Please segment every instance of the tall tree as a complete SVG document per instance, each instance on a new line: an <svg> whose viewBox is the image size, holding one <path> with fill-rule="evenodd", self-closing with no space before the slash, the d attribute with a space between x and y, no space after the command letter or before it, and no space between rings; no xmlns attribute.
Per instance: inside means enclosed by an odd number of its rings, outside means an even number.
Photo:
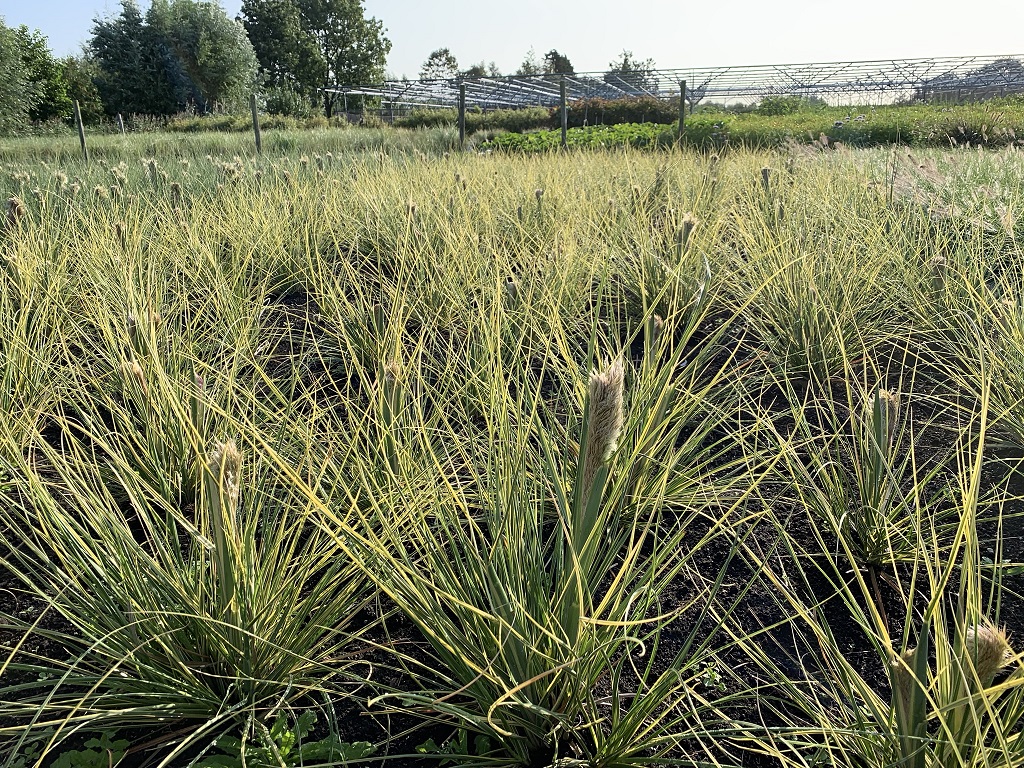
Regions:
<svg viewBox="0 0 1024 768"><path fill-rule="evenodd" d="M649 93L657 90L657 80L654 74L655 66L654 60L650 58L643 60L637 59L631 51L623 50L619 58L609 63L609 69L605 76L606 81L620 86L625 84L637 93Z"/></svg>
<svg viewBox="0 0 1024 768"><path fill-rule="evenodd" d="M134 0L122 0L121 12L118 16L95 20L90 50L101 72L97 84L108 113L136 113L169 114L189 108L207 111L215 105L240 106L256 84L258 65L255 54L241 25L229 18L219 4L205 0L154 0L144 17Z"/></svg>
<svg viewBox="0 0 1024 768"><path fill-rule="evenodd" d="M203 112L215 105L230 109L241 107L256 88L259 67L255 52L241 24L229 18L218 4L193 0L154 0L147 15L147 23L160 34L161 45L169 56L168 67L173 70L187 92L188 100Z"/></svg>
<svg viewBox="0 0 1024 768"><path fill-rule="evenodd" d="M531 76L543 73L543 65L537 58L535 50L531 47L516 73L516 75L523 76Z"/></svg>
<svg viewBox="0 0 1024 768"><path fill-rule="evenodd" d="M256 53L265 82L272 87L314 88L326 78L326 62L320 60L316 39L303 28L301 13L295 0L245 0L242 5L240 17Z"/></svg>
<svg viewBox="0 0 1024 768"><path fill-rule="evenodd" d="M569 58L555 49L553 49L544 55L543 64L545 74L564 74L571 75L575 73L574 68Z"/></svg>
<svg viewBox="0 0 1024 768"><path fill-rule="evenodd" d="M72 105L75 101L79 101L83 120L88 123L95 123L100 121L104 114L104 107L95 81L100 77L100 71L95 61L86 56L68 56L58 61L66 87L67 99Z"/></svg>
<svg viewBox="0 0 1024 768"><path fill-rule="evenodd" d="M432 52L421 67L420 74L421 79L451 79L456 77L459 71L459 66L456 58L448 48L441 48Z"/></svg>
<svg viewBox="0 0 1024 768"><path fill-rule="evenodd" d="M108 114L124 113L171 114L177 109L177 95L166 70L166 62L160 51L160 42L147 24L135 0L122 0L121 11L117 16L95 19L89 49L101 72L96 83Z"/></svg>
<svg viewBox="0 0 1024 768"><path fill-rule="evenodd" d="M331 114L339 96L323 90L340 86L363 84L382 79L387 54L391 47L380 21L365 16L362 0L243 0L241 16L263 70L272 84L294 88L313 101L320 101L327 115Z"/></svg>
<svg viewBox="0 0 1024 768"><path fill-rule="evenodd" d="M488 62L481 61L480 63L474 64L458 73L460 76L468 78L494 78L503 77L500 69L494 61Z"/></svg>
<svg viewBox="0 0 1024 768"><path fill-rule="evenodd" d="M8 28L0 16L0 134L11 134L28 124L30 112L38 102L38 94L34 85L28 78L22 58L17 36L14 30Z"/></svg>
<svg viewBox="0 0 1024 768"><path fill-rule="evenodd" d="M47 40L38 30L32 31L23 25L13 31L22 60L25 76L32 85L37 100L29 111L29 118L34 121L45 121L69 117L73 108L67 94L67 87L61 66L51 53Z"/></svg>

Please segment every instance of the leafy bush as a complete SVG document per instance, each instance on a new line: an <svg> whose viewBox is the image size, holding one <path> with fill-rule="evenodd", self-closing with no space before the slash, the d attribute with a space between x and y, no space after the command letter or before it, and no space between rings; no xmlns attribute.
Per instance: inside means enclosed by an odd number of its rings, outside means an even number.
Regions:
<svg viewBox="0 0 1024 768"><path fill-rule="evenodd" d="M769 96L764 98L753 111L757 114L771 116L797 113L807 106L807 102L800 97L794 96L785 96L773 97Z"/></svg>
<svg viewBox="0 0 1024 768"><path fill-rule="evenodd" d="M576 101L568 105L568 125L575 127L587 125L607 125L627 123L643 123L670 124L678 120L678 99L663 100L652 97L639 97L635 98L609 99L596 98ZM558 108L552 110L552 117L558 121Z"/></svg>
<svg viewBox="0 0 1024 768"><path fill-rule="evenodd" d="M483 130L503 130L517 133L540 128L553 126L550 109L542 107L528 107L521 109L506 109L486 111L467 110L466 121L467 132L472 133ZM454 109L418 109L406 116L396 118L394 122L395 127L412 128L451 126L458 124L458 111Z"/></svg>
<svg viewBox="0 0 1024 768"><path fill-rule="evenodd" d="M266 111L274 115L285 115L298 118L307 118L312 116L316 111L307 96L301 93L294 88L285 86L276 86L268 89L266 95Z"/></svg>
<svg viewBox="0 0 1024 768"><path fill-rule="evenodd" d="M675 140L675 133L660 125L648 123L644 124L599 125L570 128L567 133L567 142L570 147L613 147L630 146L638 148L667 146ZM561 146L561 130L549 130L524 134L503 134L491 141L480 144L482 149L500 149L518 152L535 152L556 149Z"/></svg>

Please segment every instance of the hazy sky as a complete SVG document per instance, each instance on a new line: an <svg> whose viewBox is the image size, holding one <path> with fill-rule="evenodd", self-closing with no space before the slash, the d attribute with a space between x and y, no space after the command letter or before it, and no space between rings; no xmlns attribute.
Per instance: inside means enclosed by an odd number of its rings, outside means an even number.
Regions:
<svg viewBox="0 0 1024 768"><path fill-rule="evenodd" d="M642 58L651 58L662 68L684 68L735 64L792 63L972 55L1024 54L1024 0L979 0L974 3L945 3L940 0L859 0L855 2L812 2L793 0L745 0L690 2L675 0L494 0L366 0L367 13L383 21L393 45L388 64L389 73L415 77L424 59L436 48L449 47L463 67L482 60L496 62L503 72L514 72L532 45L539 57L554 47L569 57L577 71L603 70L625 48ZM75 52L88 37L93 17L118 11L119 0L0 0L0 14L9 26L24 24L43 31L57 55ZM234 17L242 0L223 0L222 5Z"/></svg>

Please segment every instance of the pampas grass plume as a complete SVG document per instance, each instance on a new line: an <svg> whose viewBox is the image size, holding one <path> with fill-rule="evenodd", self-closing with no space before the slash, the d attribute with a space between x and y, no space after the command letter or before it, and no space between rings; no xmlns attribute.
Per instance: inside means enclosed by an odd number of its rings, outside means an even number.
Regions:
<svg viewBox="0 0 1024 768"><path fill-rule="evenodd" d="M1008 639L1004 630L996 627L986 621L966 629L964 637L965 650L973 662L979 680L983 687L989 687L1000 670L1007 665L1011 653Z"/></svg>
<svg viewBox="0 0 1024 768"><path fill-rule="evenodd" d="M624 364L621 356L602 370L592 372L589 380L588 425L586 443L584 450L584 492L589 493L601 465L607 462L615 448L624 423Z"/></svg>

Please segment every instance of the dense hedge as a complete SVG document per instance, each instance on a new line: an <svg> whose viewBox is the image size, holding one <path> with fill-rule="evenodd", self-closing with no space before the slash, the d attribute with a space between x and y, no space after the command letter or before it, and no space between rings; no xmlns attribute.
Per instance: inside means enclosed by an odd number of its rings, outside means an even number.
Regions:
<svg viewBox="0 0 1024 768"><path fill-rule="evenodd" d="M466 119L467 132L472 133L483 130L520 132L553 126L551 114L551 110L545 107L528 107L521 109L507 109L484 111L473 109L467 110ZM454 109L418 109L408 115L396 118L393 124L397 127L414 128L448 126L456 125L458 120L458 110Z"/></svg>
<svg viewBox="0 0 1024 768"><path fill-rule="evenodd" d="M204 131L229 132L252 131L252 123L250 115L219 115L215 116L183 116L170 118L163 127L167 130L177 132L200 132ZM351 124L343 118L337 117L329 119L322 115L317 115L305 118L299 118L283 115L261 115L260 120L261 128L269 130L288 130L321 129L330 127L345 128Z"/></svg>

